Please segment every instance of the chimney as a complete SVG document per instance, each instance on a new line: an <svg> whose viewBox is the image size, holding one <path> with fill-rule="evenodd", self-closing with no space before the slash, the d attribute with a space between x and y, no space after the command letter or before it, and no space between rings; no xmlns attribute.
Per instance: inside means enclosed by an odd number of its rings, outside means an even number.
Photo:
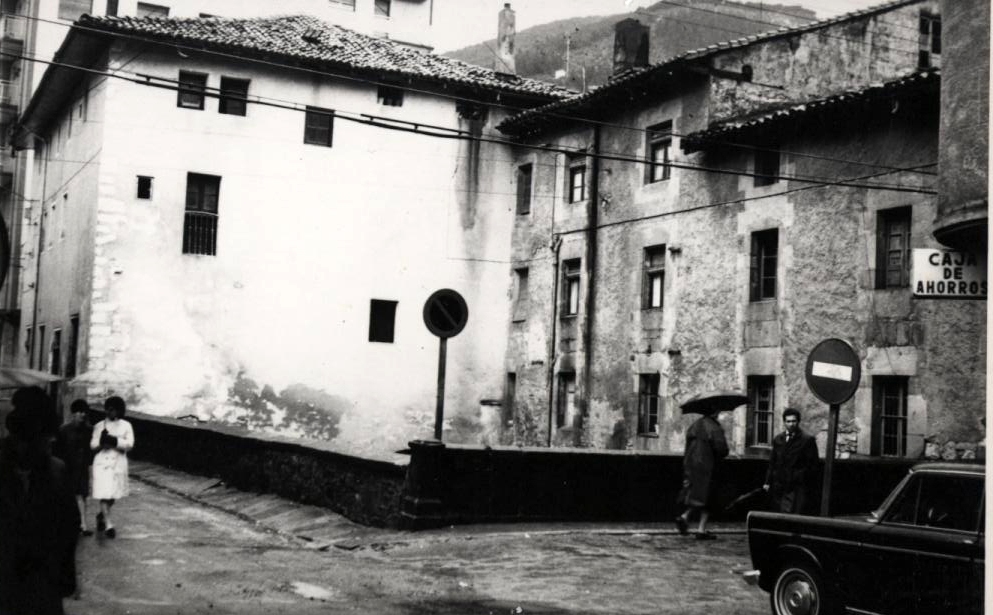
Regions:
<svg viewBox="0 0 993 615"><path fill-rule="evenodd" d="M633 18L627 18L615 24L615 38L613 60L613 76L632 68L647 66L649 61L649 26L645 25Z"/></svg>
<svg viewBox="0 0 993 615"><path fill-rule="evenodd" d="M502 73L516 74L515 57L515 47L516 24L515 13L511 8L511 3L505 3L499 14L497 45L497 56L495 70Z"/></svg>

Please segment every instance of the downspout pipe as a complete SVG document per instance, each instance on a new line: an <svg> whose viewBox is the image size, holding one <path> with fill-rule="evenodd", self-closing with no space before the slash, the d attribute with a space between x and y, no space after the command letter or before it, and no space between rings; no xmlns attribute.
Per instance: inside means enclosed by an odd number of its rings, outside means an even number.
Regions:
<svg viewBox="0 0 993 615"><path fill-rule="evenodd" d="M583 371L582 417L583 424L576 437L583 438L586 431L585 422L589 415L591 395L593 364L593 333L595 318L596 277L598 248L600 155L601 143L601 127L594 124L593 131L589 197L587 204L587 225L585 259L584 257L587 283L587 291L585 297L585 312L582 335L584 362ZM581 440L574 443L580 445Z"/></svg>

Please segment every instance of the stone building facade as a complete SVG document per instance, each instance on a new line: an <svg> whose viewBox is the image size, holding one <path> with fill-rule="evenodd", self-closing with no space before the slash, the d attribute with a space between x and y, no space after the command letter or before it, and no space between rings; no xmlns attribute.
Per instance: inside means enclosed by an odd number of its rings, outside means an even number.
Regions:
<svg viewBox="0 0 993 615"><path fill-rule="evenodd" d="M682 415L678 404L705 390L733 388L748 392L751 403L721 417L734 452L762 454L781 425L781 410L797 406L824 453L828 409L809 392L803 377L807 354L822 338L839 337L852 344L861 359L863 378L854 398L842 406L840 453L917 457L940 452L969 458L983 438L985 403L985 301L915 300L909 287L909 248L941 248L930 232L935 213L940 47L938 2L898 1L806 26L733 41L650 66L626 65L607 85L591 93L522 113L500 127L521 142L516 161L519 188L509 292L515 304L509 327L506 418L515 425L505 442L680 452L690 418Z"/></svg>

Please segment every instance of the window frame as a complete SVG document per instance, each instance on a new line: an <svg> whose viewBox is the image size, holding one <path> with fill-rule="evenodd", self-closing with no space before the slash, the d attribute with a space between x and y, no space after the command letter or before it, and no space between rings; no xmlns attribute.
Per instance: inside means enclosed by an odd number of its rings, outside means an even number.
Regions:
<svg viewBox="0 0 993 615"><path fill-rule="evenodd" d="M184 222L182 244L182 254L216 256L219 220L219 209L221 176L200 173L188 172L185 195ZM214 195L209 194L208 188L213 188Z"/></svg>
<svg viewBox="0 0 993 615"><path fill-rule="evenodd" d="M49 356L49 370L52 375L62 375L62 328L54 328L48 350Z"/></svg>
<svg viewBox="0 0 993 615"><path fill-rule="evenodd" d="M575 418L576 406L577 384L576 371L563 371L558 373L557 384L556 407L556 428L570 427Z"/></svg>
<svg viewBox="0 0 993 615"><path fill-rule="evenodd" d="M910 284L910 271L912 255L913 221L912 206L901 206L877 211L876 220L876 276L875 285L876 289L909 288ZM891 273L897 273L897 269L890 266L890 261L894 252L901 252L899 267L899 281L891 283ZM889 241L898 235L895 231L900 231L899 236L903 244L902 249L891 247Z"/></svg>
<svg viewBox="0 0 993 615"><path fill-rule="evenodd" d="M177 107L185 109L202 110L205 108L205 102L207 86L209 75L201 72L180 70L177 82ZM184 97L188 98L184 102Z"/></svg>
<svg viewBox="0 0 993 615"><path fill-rule="evenodd" d="M775 376L769 375L748 375L746 379L746 395L748 399L746 406L746 420L745 443L746 447L753 447L770 448L776 433L775 424L776 411L775 404ZM764 426L767 432L761 435L760 430Z"/></svg>
<svg viewBox="0 0 993 615"><path fill-rule="evenodd" d="M568 165L566 195L566 199L569 204L581 203L587 200L588 196L588 188L587 175L588 167L586 154L569 157ZM577 187L576 180L578 177L580 181ZM579 193L576 192L578 188Z"/></svg>
<svg viewBox="0 0 993 615"><path fill-rule="evenodd" d="M534 173L534 167L533 163L525 163L517 167L516 174L516 186L517 192L516 215L528 215L531 211L533 189Z"/></svg>
<svg viewBox="0 0 993 615"><path fill-rule="evenodd" d="M658 428L660 421L662 402L659 392L661 380L660 372L639 373L637 428L637 435L648 437L659 437Z"/></svg>
<svg viewBox="0 0 993 615"><path fill-rule="evenodd" d="M392 4L391 0L374 0L374 16L380 18L389 19L391 15Z"/></svg>
<svg viewBox="0 0 993 615"><path fill-rule="evenodd" d="M874 456L903 458L907 456L907 432L909 417L907 405L909 394L909 376L889 375L885 376L872 376L872 413L870 454ZM891 422L896 424L891 436L895 439L895 450L887 448L887 428ZM896 411L886 401L895 398L897 405Z"/></svg>
<svg viewBox="0 0 993 615"><path fill-rule="evenodd" d="M514 301L512 313L512 322L524 322L527 318L528 310L530 302L529 277L529 267L520 267L514 269L515 279Z"/></svg>
<svg viewBox="0 0 993 615"><path fill-rule="evenodd" d="M562 261L562 268L561 315L562 318L574 318L579 315L581 300L581 259L576 258L572 259L566 259Z"/></svg>
<svg viewBox="0 0 993 615"><path fill-rule="evenodd" d="M921 11L919 18L919 43L918 68L930 68L934 67L933 57L941 55L942 43L942 29L940 16L926 11Z"/></svg>
<svg viewBox="0 0 993 615"><path fill-rule="evenodd" d="M665 274L666 244L658 244L643 248L642 289L642 310L662 310L664 306L665 288ZM654 293L655 287L654 282L658 278L658 300L656 306ZM659 257L658 262L652 257Z"/></svg>
<svg viewBox="0 0 993 615"><path fill-rule="evenodd" d="M646 166L645 179L646 184L657 183L671 179L671 155L673 143L673 120L667 120L658 124L649 127L646 131L646 156L649 162ZM661 163L658 159L659 151L664 153Z"/></svg>
<svg viewBox="0 0 993 615"><path fill-rule="evenodd" d="M218 102L218 113L221 114L247 117L248 94L251 80L233 77L223 76L220 77L220 92ZM243 85L243 90L239 87Z"/></svg>
<svg viewBox="0 0 993 615"><path fill-rule="evenodd" d="M305 111L304 144L315 145L329 148L333 147L334 127L334 121L335 113L333 110L319 107L307 106ZM312 124L312 119L327 117L327 127L314 127ZM327 131L326 139L316 139L311 137L313 130Z"/></svg>
<svg viewBox="0 0 993 615"><path fill-rule="evenodd" d="M137 2L135 15L140 18L145 17L169 17L171 8L168 6L145 2Z"/></svg>
<svg viewBox="0 0 993 615"><path fill-rule="evenodd" d="M751 239L749 283L749 302L758 302L776 300L778 293L778 268L779 228L773 228L751 232ZM767 292L767 284L771 281L772 288L771 293ZM769 250L774 247L770 255Z"/></svg>
<svg viewBox="0 0 993 615"><path fill-rule="evenodd" d="M66 358L65 375L67 379L77 375L78 347L79 343L80 325L79 313L70 315L70 331L67 349Z"/></svg>

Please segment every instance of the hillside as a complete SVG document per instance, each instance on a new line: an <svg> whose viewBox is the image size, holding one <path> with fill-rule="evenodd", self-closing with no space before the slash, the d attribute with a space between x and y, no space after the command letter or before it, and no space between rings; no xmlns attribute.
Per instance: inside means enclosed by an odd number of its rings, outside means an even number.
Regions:
<svg viewBox="0 0 993 615"><path fill-rule="evenodd" d="M557 83L576 90L583 90L585 69L585 86L604 84L612 70L614 23L631 16L651 26L650 45L650 62L659 62L685 51L724 41L788 26L802 25L817 18L812 11L796 5L758 4L720 0L665 0L633 12L606 16L570 18L536 26L518 32L516 39L516 61L518 74ZM495 38L488 41L444 54L477 65L499 69L495 64ZM570 38L568 78L555 79L556 70L566 70L566 37Z"/></svg>

